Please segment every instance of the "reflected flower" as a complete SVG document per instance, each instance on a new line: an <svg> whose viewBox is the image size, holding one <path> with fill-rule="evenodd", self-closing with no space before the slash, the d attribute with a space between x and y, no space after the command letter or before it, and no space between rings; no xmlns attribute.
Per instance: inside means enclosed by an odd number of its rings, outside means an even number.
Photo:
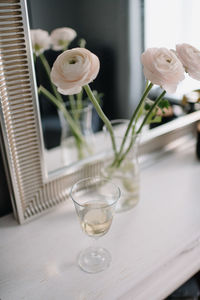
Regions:
<svg viewBox="0 0 200 300"><path fill-rule="evenodd" d="M54 63L51 73L51 79L53 83L57 86L59 92L65 95L71 95L80 92L83 86L93 81L96 77L99 71L100 65L98 57L94 54L88 50L84 48L73 48L75 49L68 50L64 52L60 55L58 57Z"/></svg>
<svg viewBox="0 0 200 300"><path fill-rule="evenodd" d="M59 51L60 50L66 50L71 41L74 40L77 35L76 31L74 29L67 27L61 27L63 28L59 28L55 29L52 31L50 36L53 50Z"/></svg>
<svg viewBox="0 0 200 300"><path fill-rule="evenodd" d="M37 56L38 56L46 50L50 48L50 38L48 32L44 30L38 29L33 29L30 31L31 35L31 39L33 51L36 55Z"/></svg>

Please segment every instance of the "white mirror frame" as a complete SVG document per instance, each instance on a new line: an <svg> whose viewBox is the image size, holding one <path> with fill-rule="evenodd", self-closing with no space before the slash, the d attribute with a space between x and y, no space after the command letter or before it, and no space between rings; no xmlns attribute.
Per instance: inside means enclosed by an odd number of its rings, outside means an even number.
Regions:
<svg viewBox="0 0 200 300"><path fill-rule="evenodd" d="M37 217L68 198L69 189L73 182L83 177L93 176L99 173L104 160L95 160L91 163L87 164L77 165L73 171L63 173L63 175L54 179L48 178L45 173L43 151L43 141L35 81L28 20L27 9L25 0L1 0L0 5L0 100L1 134L1 148L4 154L4 158L15 217L21 225L22 224ZM165 145L169 142L186 133L190 132L195 128L195 124L200 118L200 111L174 121L169 124L162 126L151 131L142 146L143 152L152 151Z"/></svg>

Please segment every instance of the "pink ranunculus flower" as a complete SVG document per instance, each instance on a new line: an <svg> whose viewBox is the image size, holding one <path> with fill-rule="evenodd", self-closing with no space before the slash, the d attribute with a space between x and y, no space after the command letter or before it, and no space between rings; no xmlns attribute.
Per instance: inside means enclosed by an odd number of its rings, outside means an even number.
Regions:
<svg viewBox="0 0 200 300"><path fill-rule="evenodd" d="M193 79L200 80L200 51L194 47L188 44L184 43L182 44L180 44L176 45L176 53L178 57L182 63L185 69L185 70Z"/></svg>
<svg viewBox="0 0 200 300"><path fill-rule="evenodd" d="M88 50L84 48L76 48L64 51L63 53L59 55L53 65L51 72L51 78L52 82L56 85L58 90L61 94L68 95L76 94L80 92L82 87L83 86L93 81L96 77L99 71L100 65L98 57L94 54Z"/></svg>
<svg viewBox="0 0 200 300"><path fill-rule="evenodd" d="M50 48L50 38L48 32L44 30L38 29L33 29L29 32L31 33L31 37L32 47L34 52L37 56L42 53L46 50Z"/></svg>
<svg viewBox="0 0 200 300"><path fill-rule="evenodd" d="M52 31L50 36L52 45L52 48L57 51L65 49L68 45L77 35L76 31L74 29L67 27L61 27L63 28L58 28Z"/></svg>
<svg viewBox="0 0 200 300"><path fill-rule="evenodd" d="M144 74L146 78L154 84L161 86L166 92L171 93L175 93L178 83L185 78L184 73L184 69L181 62L173 52L165 48L149 48L142 54L141 58L144 69Z"/></svg>

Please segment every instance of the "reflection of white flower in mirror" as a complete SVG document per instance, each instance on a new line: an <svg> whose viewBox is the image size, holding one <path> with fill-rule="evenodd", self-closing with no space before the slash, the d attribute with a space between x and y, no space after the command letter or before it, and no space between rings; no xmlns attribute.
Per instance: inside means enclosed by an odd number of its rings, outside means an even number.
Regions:
<svg viewBox="0 0 200 300"><path fill-rule="evenodd" d="M189 76L193 78L193 79L200 80L200 51L194 47L189 44L183 43L184 44L180 44L176 45L176 53L178 57L182 63L185 69L185 70L189 75Z"/></svg>
<svg viewBox="0 0 200 300"><path fill-rule="evenodd" d="M62 27L64 28L58 28L52 31L50 36L53 50L59 51L60 50L66 50L69 44L77 35L76 31L71 28L67 27Z"/></svg>
<svg viewBox="0 0 200 300"><path fill-rule="evenodd" d="M50 38L48 32L44 30L38 29L33 29L29 32L31 33L31 37L32 47L34 52L37 56L44 52L46 50L50 48Z"/></svg>
<svg viewBox="0 0 200 300"><path fill-rule="evenodd" d="M97 56L88 50L84 48L73 48L75 49L67 50L59 55L54 63L51 73L51 79L53 83L57 86L58 90L61 94L68 95L76 94L80 92L82 87L83 86L93 81L96 77L99 71L100 64Z"/></svg>

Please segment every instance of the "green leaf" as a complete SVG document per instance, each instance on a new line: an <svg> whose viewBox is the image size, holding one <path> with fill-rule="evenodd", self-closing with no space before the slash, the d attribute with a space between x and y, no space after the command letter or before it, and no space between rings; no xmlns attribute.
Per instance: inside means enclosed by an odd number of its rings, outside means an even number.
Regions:
<svg viewBox="0 0 200 300"><path fill-rule="evenodd" d="M145 113L150 110L154 102L155 101L153 101L148 98L146 98L144 102L142 104L139 110L136 118L136 120L135 124L143 114L147 114Z"/></svg>
<svg viewBox="0 0 200 300"><path fill-rule="evenodd" d="M149 111L152 105L148 104L150 103L145 103L144 108L146 111Z"/></svg>
<svg viewBox="0 0 200 300"><path fill-rule="evenodd" d="M138 112L135 122L136 123L140 117L144 112L144 104L143 102Z"/></svg>
<svg viewBox="0 0 200 300"><path fill-rule="evenodd" d="M170 105L168 100L167 99L163 99L159 102L158 107L161 108L163 111L164 108L168 108Z"/></svg>
<svg viewBox="0 0 200 300"><path fill-rule="evenodd" d="M162 121L162 117L160 116L154 116L150 121L149 119L147 124L156 123L160 123Z"/></svg>
<svg viewBox="0 0 200 300"><path fill-rule="evenodd" d="M146 124L157 123L161 121L162 117L157 115L156 116L158 109L156 106L149 115L148 120L147 118ZM147 113L148 115L148 112Z"/></svg>
<svg viewBox="0 0 200 300"><path fill-rule="evenodd" d="M162 116L158 115L156 115L159 107L161 109L164 114L165 112L165 108L167 109L170 105L168 100L166 99L162 99L151 113L148 118L146 124L156 123L160 123L162 120ZM145 104L145 109L147 112L151 109L154 102L148 99L149 101L148 100Z"/></svg>
<svg viewBox="0 0 200 300"><path fill-rule="evenodd" d="M149 111L153 105L154 103L154 101L153 101L148 98L146 98L144 107L145 111Z"/></svg>

